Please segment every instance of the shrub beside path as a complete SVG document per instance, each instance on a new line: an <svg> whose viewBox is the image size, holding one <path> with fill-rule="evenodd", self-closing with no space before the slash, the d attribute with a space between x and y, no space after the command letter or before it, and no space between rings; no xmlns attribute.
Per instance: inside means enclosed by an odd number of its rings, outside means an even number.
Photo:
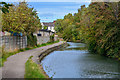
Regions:
<svg viewBox="0 0 120 80"><path fill-rule="evenodd" d="M7 58L7 61L5 62L3 67L2 68L1 70L0 68L0 72L2 72L2 78L24 78L25 70L25 64L29 57L32 56L37 56L44 51L52 47L60 45L64 43L65 42L61 41L60 42L52 44L53 45L49 45L34 49L25 51L23 52L18 53Z"/></svg>

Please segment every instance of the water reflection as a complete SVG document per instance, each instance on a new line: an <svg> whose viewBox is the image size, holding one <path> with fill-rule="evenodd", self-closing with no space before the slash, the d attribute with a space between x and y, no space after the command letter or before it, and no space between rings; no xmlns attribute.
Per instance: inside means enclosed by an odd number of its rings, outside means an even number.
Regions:
<svg viewBox="0 0 120 80"><path fill-rule="evenodd" d="M118 72L118 68L119 62L118 61L107 58L96 54L91 54L86 50L85 45L86 44L80 43L75 43L69 42L67 43L71 45L63 49L56 51L53 52L49 55L44 58L44 60L42 60L43 66L44 69L49 76L49 77L58 78L118 78L120 74L119 70Z"/></svg>

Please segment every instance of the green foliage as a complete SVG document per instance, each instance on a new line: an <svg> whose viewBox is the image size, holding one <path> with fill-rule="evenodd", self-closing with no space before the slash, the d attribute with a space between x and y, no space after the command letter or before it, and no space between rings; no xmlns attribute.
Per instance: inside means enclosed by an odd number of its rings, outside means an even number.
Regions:
<svg viewBox="0 0 120 80"><path fill-rule="evenodd" d="M64 16L64 19L60 19L56 20L55 25L55 29L57 33L61 38L62 36L64 40L69 41L75 41L79 39L79 35L78 37L79 33L79 31L74 24L74 16L73 15L69 13L69 14Z"/></svg>
<svg viewBox="0 0 120 80"><path fill-rule="evenodd" d="M53 41L55 42L50 42L44 43L40 45L37 45L37 47L40 47L50 45L54 43L58 43L60 41Z"/></svg>
<svg viewBox="0 0 120 80"><path fill-rule="evenodd" d="M89 5L90 6L86 8L85 5L84 5L80 7L82 8L78 9L78 13L75 13L73 17L71 14L65 15L64 19L60 19L56 20L55 27L56 30L58 35L62 37L63 37L64 40L69 41L75 41L79 40L86 43L88 47L88 50L93 53L98 53L102 55L104 55L110 57L119 58L120 60L120 2L115 2L117 3L111 2L113 3L105 2L93 2Z"/></svg>
<svg viewBox="0 0 120 80"><path fill-rule="evenodd" d="M48 27L49 26L44 26L44 29L47 29Z"/></svg>
<svg viewBox="0 0 120 80"><path fill-rule="evenodd" d="M12 6L12 4L8 4L5 2L0 2L0 11L1 9L3 13L9 12L8 8L10 7L8 6Z"/></svg>
<svg viewBox="0 0 120 80"><path fill-rule="evenodd" d="M42 71L39 65L33 62L31 58L32 57L30 57L25 64L25 73L24 77L27 78L46 78L46 76Z"/></svg>
<svg viewBox="0 0 120 80"><path fill-rule="evenodd" d="M37 45L37 37L35 36L31 33L30 35L27 35L27 43L28 47L38 46Z"/></svg>
<svg viewBox="0 0 120 80"><path fill-rule="evenodd" d="M25 35L30 34L32 31L32 33L41 28L40 20L38 16L37 17L37 12L32 9L34 8L29 8L27 3L25 2L21 2L21 3L11 6L10 6L8 10L9 10L9 13L4 14L3 12L2 17L2 31L11 31L19 33L21 32Z"/></svg>
<svg viewBox="0 0 120 80"><path fill-rule="evenodd" d="M54 42L54 34L50 36L50 42Z"/></svg>

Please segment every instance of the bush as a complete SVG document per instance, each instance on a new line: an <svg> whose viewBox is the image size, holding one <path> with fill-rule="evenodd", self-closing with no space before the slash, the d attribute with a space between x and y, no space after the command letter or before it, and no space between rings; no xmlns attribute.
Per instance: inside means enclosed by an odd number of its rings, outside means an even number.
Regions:
<svg viewBox="0 0 120 80"><path fill-rule="evenodd" d="M29 34L31 35L27 35L27 45L28 47L32 47L37 46L37 37L35 36L32 35L34 34Z"/></svg>
<svg viewBox="0 0 120 80"><path fill-rule="evenodd" d="M54 42L54 34L50 36L50 42Z"/></svg>
<svg viewBox="0 0 120 80"><path fill-rule="evenodd" d="M88 46L87 44L88 50L92 53L96 53L96 41L94 39L93 41L89 41Z"/></svg>

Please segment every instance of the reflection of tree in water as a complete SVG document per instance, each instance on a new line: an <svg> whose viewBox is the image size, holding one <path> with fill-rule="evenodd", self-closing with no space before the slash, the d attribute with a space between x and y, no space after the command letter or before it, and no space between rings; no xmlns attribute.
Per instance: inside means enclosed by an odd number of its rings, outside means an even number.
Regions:
<svg viewBox="0 0 120 80"><path fill-rule="evenodd" d="M85 47L80 47L76 48L67 48L64 50L87 50L87 48Z"/></svg>

